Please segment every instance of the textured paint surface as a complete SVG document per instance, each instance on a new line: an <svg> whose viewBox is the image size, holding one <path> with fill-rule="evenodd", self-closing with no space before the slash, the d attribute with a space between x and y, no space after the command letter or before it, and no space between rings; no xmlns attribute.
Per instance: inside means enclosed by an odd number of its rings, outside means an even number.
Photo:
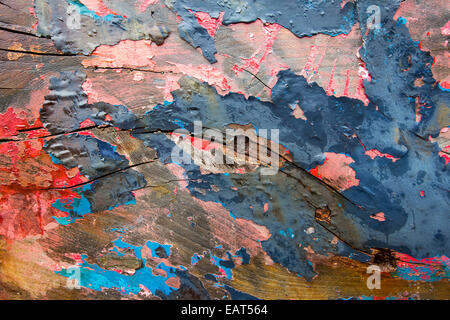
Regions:
<svg viewBox="0 0 450 320"><path fill-rule="evenodd" d="M0 299L449 299L449 139L448 46L449 26L446 1L379 0L380 28L369 28L372 0L320 1L75 0L4 0L0 2L0 280ZM248 145L266 145L276 139L280 169L273 175L261 174L271 164L262 156L249 163L217 164L215 155L227 151L226 142L195 135L198 120L205 130L251 129ZM370 290L366 284L370 264L381 268L381 289ZM179 162L172 154L192 149L202 158ZM279 139L263 135L263 130L279 130ZM69 286L75 278L79 288Z"/></svg>

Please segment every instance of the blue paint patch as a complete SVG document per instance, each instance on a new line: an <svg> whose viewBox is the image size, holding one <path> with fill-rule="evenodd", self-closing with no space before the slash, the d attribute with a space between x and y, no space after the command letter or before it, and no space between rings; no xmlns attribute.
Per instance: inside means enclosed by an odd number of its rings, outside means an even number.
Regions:
<svg viewBox="0 0 450 320"><path fill-rule="evenodd" d="M192 265L196 265L203 257L198 255L196 252L192 257L191 259L191 263Z"/></svg>
<svg viewBox="0 0 450 320"><path fill-rule="evenodd" d="M102 289L115 289L124 294L138 294L141 290L142 285L155 295L161 293L167 296L177 289L168 286L165 282L169 279L176 276L172 273L167 271L167 276L154 275L151 268L147 267L140 268L132 275L125 275L112 271L103 269L96 264L90 264L86 262L87 255L82 255L83 262L79 265L80 277L80 286L98 291L102 291ZM72 277L72 271L64 269L63 270L54 272L68 278ZM160 268L167 270L164 266L160 266Z"/></svg>
<svg viewBox="0 0 450 320"><path fill-rule="evenodd" d="M171 249L172 245L168 244L161 244L157 242L155 242L147 241L146 245L151 251L153 257L161 258L165 258L170 256L171 252ZM165 257L159 255L156 250L160 248L162 248L163 251L164 249Z"/></svg>

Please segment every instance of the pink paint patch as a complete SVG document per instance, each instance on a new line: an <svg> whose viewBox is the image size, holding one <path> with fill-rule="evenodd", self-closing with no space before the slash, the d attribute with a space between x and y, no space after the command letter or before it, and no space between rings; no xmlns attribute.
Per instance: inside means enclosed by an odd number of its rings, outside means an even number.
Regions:
<svg viewBox="0 0 450 320"><path fill-rule="evenodd" d="M228 82L228 80L224 75L222 71L215 68L209 65L199 65L195 66L184 64L174 63L168 62L175 66L178 70L180 72L186 75L189 75L203 81L208 83L210 85L215 86L218 91L218 93L223 95L228 93L232 89Z"/></svg>
<svg viewBox="0 0 450 320"><path fill-rule="evenodd" d="M450 155L449 157L450 151L450 146L447 146L442 149L444 151L439 152L439 155L445 159L445 165L447 165L450 161Z"/></svg>
<svg viewBox="0 0 450 320"><path fill-rule="evenodd" d="M137 41L127 40L123 40L115 45L101 45L95 49L92 54L92 58L86 59L82 63L85 67L112 68L118 68L127 67L131 68L136 67L153 67L157 64L152 59L154 55L150 40L141 40Z"/></svg>
<svg viewBox="0 0 450 320"><path fill-rule="evenodd" d="M74 260L76 262L74 263L78 263L81 264L83 261L81 254L75 253L70 253L66 255L68 256Z"/></svg>
<svg viewBox="0 0 450 320"><path fill-rule="evenodd" d="M342 0L340 5L341 7L342 10L346 4L351 1L353 0Z"/></svg>
<svg viewBox="0 0 450 320"><path fill-rule="evenodd" d="M450 161L450 131L449 127L445 127L443 128L442 128L438 137L434 139L430 136L429 139L431 143L433 143L437 142L441 150L439 153L439 156L444 158L445 160L445 165L447 165Z"/></svg>
<svg viewBox="0 0 450 320"><path fill-rule="evenodd" d="M278 33L282 26L278 24L263 24L264 37L264 41L262 45L256 50L250 58L241 58L244 62L242 66L234 65L232 69L235 73L237 75L245 69L255 74L259 72L260 67L262 63L271 52L272 54L272 47L274 43Z"/></svg>
<svg viewBox="0 0 450 320"><path fill-rule="evenodd" d="M178 185L182 188L187 188L188 184L187 180L187 176L184 168L174 163L170 163L170 164L165 165L169 170L172 174L178 178Z"/></svg>
<svg viewBox="0 0 450 320"><path fill-rule="evenodd" d="M450 36L450 21L448 21L440 30L441 34L445 36Z"/></svg>
<svg viewBox="0 0 450 320"><path fill-rule="evenodd" d="M267 212L269 209L269 203L265 203L264 206L264 212Z"/></svg>
<svg viewBox="0 0 450 320"><path fill-rule="evenodd" d="M180 287L180 279L177 277L170 277L172 278L167 279L165 283L169 286L174 288L179 289Z"/></svg>
<svg viewBox="0 0 450 320"><path fill-rule="evenodd" d="M224 12L220 12L219 17L217 18L213 18L207 13L198 11L194 14L197 19L198 23L204 28L207 30L208 34L212 37L214 37L218 29L222 24L223 16L224 16Z"/></svg>
<svg viewBox="0 0 450 320"><path fill-rule="evenodd" d="M133 77L134 82L135 81L139 81L144 80L144 76L142 72L136 72Z"/></svg>
<svg viewBox="0 0 450 320"><path fill-rule="evenodd" d="M145 12L148 7L148 6L153 5L158 3L158 0L141 0L139 8L139 10L141 13Z"/></svg>
<svg viewBox="0 0 450 320"><path fill-rule="evenodd" d="M382 212L379 212L375 214L370 216L370 218L377 220L381 222L382 222L386 221L385 216L386 215Z"/></svg>
<svg viewBox="0 0 450 320"><path fill-rule="evenodd" d="M425 197L425 193L422 189L420 192L420 196L423 197Z"/></svg>
<svg viewBox="0 0 450 320"><path fill-rule="evenodd" d="M88 99L88 103L94 103L99 101L98 93L93 90L93 85L92 80L88 79L86 79L82 86L83 91L87 94Z"/></svg>
<svg viewBox="0 0 450 320"><path fill-rule="evenodd" d="M80 0L80 2L86 6L89 10L95 11L96 14L100 16L113 15L118 15L118 14L110 10L102 1L103 0Z"/></svg>
<svg viewBox="0 0 450 320"><path fill-rule="evenodd" d="M214 202L207 202L194 198L197 203L207 212L209 213L208 218L212 231L212 235L221 243L227 244L231 251L236 251L243 247L245 247L251 256L261 254L268 257L264 250L262 248L261 242L269 239L271 235L269 231L266 227L256 224L252 221L238 218L234 219L230 216L230 214L221 204Z"/></svg>
<svg viewBox="0 0 450 320"><path fill-rule="evenodd" d="M395 162L400 159L398 158L396 158L389 154L380 152L380 151L376 149L373 149L369 150L365 150L365 155L369 156L372 160L376 158L377 157L384 157L389 159L393 161L391 162Z"/></svg>
<svg viewBox="0 0 450 320"><path fill-rule="evenodd" d="M181 75L172 74L168 74L165 80L165 86L163 87L164 93L164 100L170 102L174 100L172 95L171 92L181 88L178 82L178 81L181 77Z"/></svg>
<svg viewBox="0 0 450 320"><path fill-rule="evenodd" d="M310 173L341 191L346 190L354 186L359 186L359 179L356 179L356 172L348 165L354 162L352 158L343 154L325 152L326 159L323 164L316 167L310 170Z"/></svg>

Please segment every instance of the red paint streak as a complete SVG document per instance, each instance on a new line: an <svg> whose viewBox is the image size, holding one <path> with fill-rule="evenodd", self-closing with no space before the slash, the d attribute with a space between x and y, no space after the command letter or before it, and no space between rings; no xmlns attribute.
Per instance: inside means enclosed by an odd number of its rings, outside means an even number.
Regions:
<svg viewBox="0 0 450 320"><path fill-rule="evenodd" d="M423 197L425 197L425 193L422 189L420 192L420 196Z"/></svg>
<svg viewBox="0 0 450 320"><path fill-rule="evenodd" d="M342 191L346 190L354 186L359 186L359 179L356 179L356 172L348 165L354 162L352 158L343 154L325 152L326 159L323 164L316 167L308 171L311 173L311 174L333 186L339 190Z"/></svg>
<svg viewBox="0 0 450 320"><path fill-rule="evenodd" d="M348 96L349 94L349 76L350 70L347 70L346 73L346 81L344 91L344 96Z"/></svg>
<svg viewBox="0 0 450 320"><path fill-rule="evenodd" d="M334 88L333 90L334 84L334 75L335 71L336 59L333 64L333 67L330 76L329 82L326 90L326 94L329 95L333 95L335 92Z"/></svg>
<svg viewBox="0 0 450 320"><path fill-rule="evenodd" d="M310 52L309 57L306 63L305 64L304 69L305 73L306 73L313 70L314 68L314 62L316 57L318 46L316 45L312 45L310 48Z"/></svg>
<svg viewBox="0 0 450 320"><path fill-rule="evenodd" d="M310 53L307 61L301 74L307 77L307 80L310 81L313 76L317 74L325 56L327 49L327 47L324 49L319 60L315 66L314 64L317 56L318 46L313 44L310 48Z"/></svg>
<svg viewBox="0 0 450 320"><path fill-rule="evenodd" d="M222 25L223 15L224 17L224 12L220 12L220 13L218 18L212 18L209 14L204 12L199 11L193 14L196 17L198 22L202 27L206 29L209 35L214 38L215 34L220 26Z"/></svg>
<svg viewBox="0 0 450 320"><path fill-rule="evenodd" d="M400 261L397 263L411 263L424 264L432 266L445 265L450 265L450 258L449 258L445 256L428 258L418 259L413 258L413 257L406 254L400 253L396 253L396 258Z"/></svg>

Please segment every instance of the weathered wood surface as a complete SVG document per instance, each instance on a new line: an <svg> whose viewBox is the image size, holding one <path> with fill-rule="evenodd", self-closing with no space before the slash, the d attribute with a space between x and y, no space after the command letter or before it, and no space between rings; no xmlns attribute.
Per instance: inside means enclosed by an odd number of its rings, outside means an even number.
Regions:
<svg viewBox="0 0 450 320"><path fill-rule="evenodd" d="M102 115L106 122L102 124L86 121L76 128L51 131L43 122L43 107L55 101L65 107L64 93L73 94L64 84L50 84L51 78L61 78L60 72L82 72L80 94L90 106L98 102L125 106L141 119L157 105L173 101L172 92L180 88L179 80L187 85L179 90L187 96L193 86L215 106L218 99L210 90L216 90L219 95L235 92L271 103L271 90L277 82L277 72L288 68L322 87L328 96L353 98L361 101L362 109L370 103L364 92L363 80L369 77L364 63L357 54L363 43L359 23L354 25L348 35L300 37L276 24L264 24L260 21L222 25L213 20L217 64L207 61L199 48L195 48L179 36L177 16L160 1L130 1L137 12L164 11L159 16L155 13L155 25L163 25L172 31L159 46L149 39L133 39L97 46L91 54L61 52L56 49L52 40L37 35L37 17L31 0L0 0L0 299L159 299L170 295L150 289L151 276L142 270L153 270L153 276L169 277L165 282L174 299L232 298L226 286L260 299L328 299L372 297L448 299L448 258L443 250L441 256L415 260L400 250L383 250L375 245L367 249L360 239L361 230L337 206L338 202L352 204L342 191L351 187L357 177L346 161L330 169L334 173L327 177L325 168L317 168L316 174L292 163L292 156L282 148L283 164L288 163L286 171L270 182L278 186L288 185L298 196L316 225L304 234L327 234L329 238L317 239L332 247L340 243L366 257L366 261L332 253L315 252L311 246L296 247L316 275L309 279L274 261L261 244L273 235L265 225L237 216L219 202L201 200L192 194L182 168L159 158L158 152L131 134L131 130L109 122L107 113ZM396 16L406 18L411 37L436 59L431 72L442 88L448 89L448 26L444 12L449 10L445 1L432 1L433 5L408 0L401 4ZM118 167L111 165L85 175L77 165L88 167L88 160L79 156L56 160L52 143L60 143L75 152L70 140L63 140L77 132L79 137L93 137L108 144L125 165ZM103 192L94 195L100 209L73 221L61 220L69 215L61 209L65 200L83 199L77 191L94 181L106 181ZM79 289L67 288L67 270L72 266L97 267L115 274L97 288L85 284ZM146 184L130 191L135 202L109 203L108 185L126 183L118 175L130 172L143 177ZM366 287L367 267L372 264L381 265L381 289L371 290ZM115 1L80 1L100 15L121 7ZM140 290L115 288L114 277L131 278L141 272ZM438 143L442 159L448 149L447 130L430 140ZM280 221L293 215L278 208L274 199L270 206L270 214ZM443 105L438 116L439 129L448 127L448 106ZM147 242L171 245L169 255L155 253ZM216 165L202 165L205 172L232 172L237 168L226 168ZM317 216L324 208L326 203L333 213L332 222ZM292 110L294 119L303 119L303 111L298 106ZM253 166L238 166L242 172L252 172ZM251 260L236 253L243 247ZM218 263L232 259L233 268ZM448 230L448 221L442 221L442 231ZM205 89L195 81L206 82L210 87ZM262 201L260 216L268 210ZM194 263L193 256L204 257Z"/></svg>

